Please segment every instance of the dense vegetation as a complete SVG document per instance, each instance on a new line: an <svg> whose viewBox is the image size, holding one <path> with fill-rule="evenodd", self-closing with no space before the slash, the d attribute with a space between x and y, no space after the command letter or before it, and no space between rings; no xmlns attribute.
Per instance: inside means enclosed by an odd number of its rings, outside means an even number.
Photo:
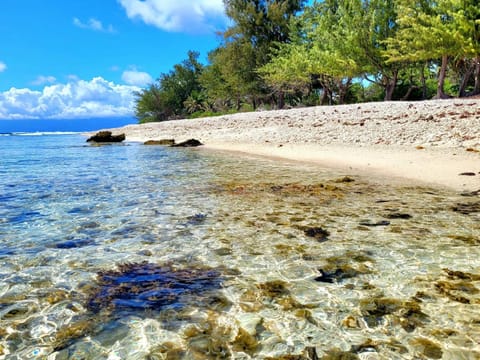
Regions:
<svg viewBox="0 0 480 360"><path fill-rule="evenodd" d="M199 63L197 52L189 52L186 61L176 65L170 73L161 75L157 81L137 94L136 115L140 122L159 121L170 119L208 115L263 108L282 108L286 105L291 106L346 103L385 100L416 100L480 94L480 7L477 0L324 0L307 7L305 0L224 0L226 12L232 21L232 26L222 33L222 40L218 47L209 53L207 65Z"/></svg>

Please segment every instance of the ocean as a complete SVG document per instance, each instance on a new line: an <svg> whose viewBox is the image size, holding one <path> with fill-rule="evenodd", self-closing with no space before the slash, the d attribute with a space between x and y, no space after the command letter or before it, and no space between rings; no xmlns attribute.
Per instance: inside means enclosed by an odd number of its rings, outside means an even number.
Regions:
<svg viewBox="0 0 480 360"><path fill-rule="evenodd" d="M85 143L85 137L75 133L21 133L0 135L0 359L428 359L479 359L480 351L480 201L476 192L462 194L446 189L342 173L312 165L195 149L170 148L132 143L97 146Z"/></svg>

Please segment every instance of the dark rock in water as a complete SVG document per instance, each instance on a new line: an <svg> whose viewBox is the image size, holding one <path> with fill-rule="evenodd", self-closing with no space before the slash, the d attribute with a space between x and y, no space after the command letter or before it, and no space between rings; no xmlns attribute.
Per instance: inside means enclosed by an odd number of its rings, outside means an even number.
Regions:
<svg viewBox="0 0 480 360"><path fill-rule="evenodd" d="M175 140L173 139L163 139L161 140L149 140L145 142L144 141L144 145L154 145L167 146L171 146L175 145Z"/></svg>
<svg viewBox="0 0 480 360"><path fill-rule="evenodd" d="M0 251L0 257L7 256L15 255L15 251L11 249L5 248L1 248Z"/></svg>
<svg viewBox="0 0 480 360"><path fill-rule="evenodd" d="M355 277L360 274L360 273L353 268L347 266L343 268L336 268L331 270L327 270L319 269L321 275L314 280L320 282L329 283L340 282L341 280Z"/></svg>
<svg viewBox="0 0 480 360"><path fill-rule="evenodd" d="M360 301L360 310L362 315L368 326L373 327L379 326L384 321L384 317L388 315L396 319L405 331L412 332L416 327L421 326L428 320L428 316L421 311L420 303L416 300L404 301L398 299L382 297L378 297L374 298L367 298Z"/></svg>
<svg viewBox="0 0 480 360"><path fill-rule="evenodd" d="M187 217L187 224L192 225L198 225L202 223L206 220L207 216L206 214L199 213L192 216Z"/></svg>
<svg viewBox="0 0 480 360"><path fill-rule="evenodd" d="M372 227L382 226L386 226L390 225L390 222L386 220L382 220L380 221L374 222L367 220L360 222L360 225Z"/></svg>
<svg viewBox="0 0 480 360"><path fill-rule="evenodd" d="M474 213L479 213L480 211L480 202L471 202L469 203L458 203L452 207L452 210L466 215Z"/></svg>
<svg viewBox="0 0 480 360"><path fill-rule="evenodd" d="M177 144L171 145L174 147L197 147L203 145L201 142L195 139L190 139L183 142Z"/></svg>
<svg viewBox="0 0 480 360"><path fill-rule="evenodd" d="M480 195L480 188L479 190L471 191L470 191L463 192L459 195L467 197L471 197Z"/></svg>
<svg viewBox="0 0 480 360"><path fill-rule="evenodd" d="M459 174L461 176L475 176L477 175L473 172L464 172Z"/></svg>
<svg viewBox="0 0 480 360"><path fill-rule="evenodd" d="M410 344L415 348L422 352L424 358L435 359L441 359L443 356L443 352L441 346L437 344L426 338L418 337L410 341Z"/></svg>
<svg viewBox="0 0 480 360"><path fill-rule="evenodd" d="M112 311L113 310L133 311L137 310L160 310L168 305L177 308L190 304L197 306L203 304L207 306L212 297L219 298L213 295L208 296L209 292L221 289L222 279L218 270L207 268L193 268L179 269L170 264L159 265L146 262L141 263L123 264L118 266L118 270L110 270L98 272L98 285L91 293L87 306L92 312L98 312L103 309Z"/></svg>
<svg viewBox="0 0 480 360"><path fill-rule="evenodd" d="M261 290L263 295L269 298L273 298L281 296L290 294L290 291L288 290L287 283L281 280L276 280L272 281L269 281L265 283L259 284L257 285L260 290Z"/></svg>
<svg viewBox="0 0 480 360"><path fill-rule="evenodd" d="M396 213L391 213L386 216L389 219L403 219L408 220L406 219L410 219L413 217L410 214L406 213L400 213L394 212Z"/></svg>
<svg viewBox="0 0 480 360"><path fill-rule="evenodd" d="M106 143L116 143L121 142L125 140L125 134L114 135L113 136L111 131L100 131L86 140L87 142Z"/></svg>
<svg viewBox="0 0 480 360"><path fill-rule="evenodd" d="M320 227L314 227L310 228L306 228L304 231L305 235L309 237L312 237L316 239L320 242L324 242L328 240L328 236L331 234L328 231Z"/></svg>
<svg viewBox="0 0 480 360"><path fill-rule="evenodd" d="M55 244L55 247L61 249L66 249L77 248L87 246L93 243L93 240L85 239L78 239L74 240L69 240L65 241Z"/></svg>
<svg viewBox="0 0 480 360"><path fill-rule="evenodd" d="M354 180L353 178L349 176L345 176L341 178L335 180L336 183L348 183L355 182L355 178Z"/></svg>

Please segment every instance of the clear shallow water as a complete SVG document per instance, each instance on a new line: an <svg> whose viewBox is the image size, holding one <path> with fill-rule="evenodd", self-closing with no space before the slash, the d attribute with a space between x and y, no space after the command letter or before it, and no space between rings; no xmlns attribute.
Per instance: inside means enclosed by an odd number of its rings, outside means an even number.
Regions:
<svg viewBox="0 0 480 360"><path fill-rule="evenodd" d="M0 137L2 153L0 174L0 359L204 359L208 358L263 359L429 359L480 359L480 227L479 196L422 187L386 184L303 165L207 153L193 149L173 149L138 145L86 146L81 136Z"/></svg>

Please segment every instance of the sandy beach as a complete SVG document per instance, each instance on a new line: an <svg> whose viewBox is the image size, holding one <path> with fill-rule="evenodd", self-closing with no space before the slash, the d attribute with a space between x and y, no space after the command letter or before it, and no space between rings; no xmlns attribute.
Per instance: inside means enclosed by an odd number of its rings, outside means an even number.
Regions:
<svg viewBox="0 0 480 360"><path fill-rule="evenodd" d="M181 120L128 126L112 130L114 134L125 133L128 141L140 141L166 139L175 139L177 143L194 137L206 145L202 149L229 151L299 161L305 161L341 170L350 174L367 174L419 182L431 185L451 188L460 191L475 191L480 189L480 98L436 100L417 102L386 102L333 106L327 106L269 111L261 111L190 120Z"/></svg>

